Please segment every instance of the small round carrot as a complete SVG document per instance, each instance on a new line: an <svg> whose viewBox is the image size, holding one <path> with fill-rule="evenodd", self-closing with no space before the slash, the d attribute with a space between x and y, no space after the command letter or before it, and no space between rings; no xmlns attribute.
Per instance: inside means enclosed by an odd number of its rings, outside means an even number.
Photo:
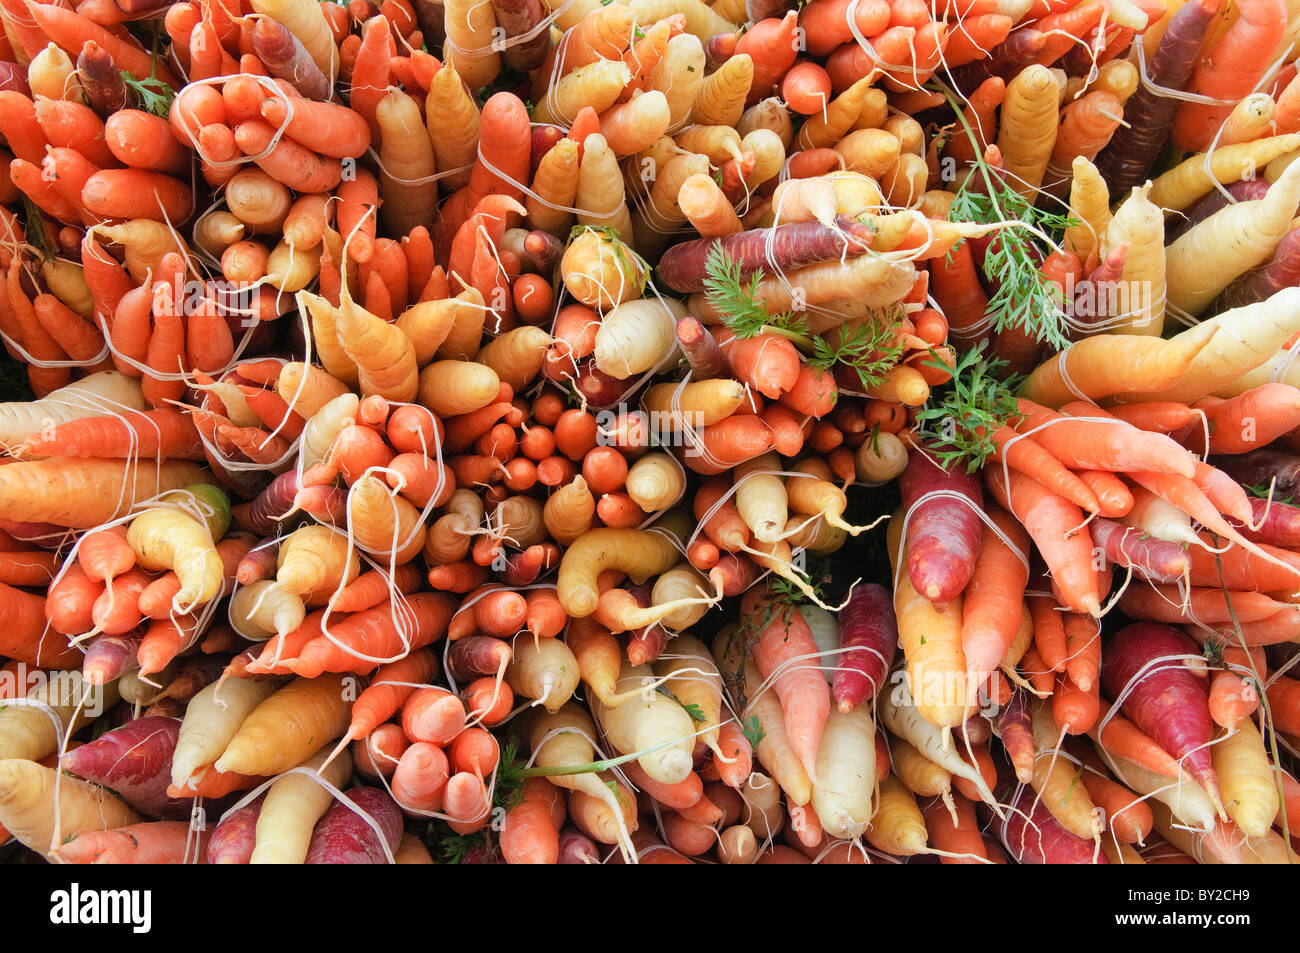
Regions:
<svg viewBox="0 0 1300 953"><path fill-rule="evenodd" d="M526 457L536 463L555 453L555 440L554 435L548 427L536 425L526 429L519 440L519 451Z"/></svg>
<svg viewBox="0 0 1300 953"><path fill-rule="evenodd" d="M821 113L830 99L832 88L831 78L823 67L810 61L805 61L794 65L786 72L781 85L782 96L790 108L804 115L813 115Z"/></svg>
<svg viewBox="0 0 1300 953"><path fill-rule="evenodd" d="M407 737L415 741L424 741L443 746L454 738L465 726L465 709L459 698L444 689L438 688L423 688L413 693L402 706L402 727Z"/></svg>
<svg viewBox="0 0 1300 953"><path fill-rule="evenodd" d="M441 747L421 740L412 744L403 751L392 773L391 787L393 796L399 805L409 810L435 812L442 807L442 797L449 774L448 758Z"/></svg>
<svg viewBox="0 0 1300 953"><path fill-rule="evenodd" d="M533 419L542 426L549 428L555 425L564 412L565 408L563 398L553 390L547 390L534 399L532 407Z"/></svg>
<svg viewBox="0 0 1300 953"><path fill-rule="evenodd" d="M453 772L466 772L473 773L485 778L491 775L497 764L500 752L499 746L491 733L479 727L467 727L450 742L446 751Z"/></svg>
<svg viewBox="0 0 1300 953"><path fill-rule="evenodd" d="M566 456L551 455L538 462L536 469L538 482L549 487L557 487L569 483L576 474L576 469L572 461Z"/></svg>
<svg viewBox="0 0 1300 953"><path fill-rule="evenodd" d="M596 516L607 526L613 528L635 528L645 521L647 515L627 493L617 492L602 495L596 503Z"/></svg>
<svg viewBox="0 0 1300 953"><path fill-rule="evenodd" d="M463 696L469 717L489 727L499 724L510 712L514 705L513 692L506 683L491 677L481 677L470 683L464 690Z"/></svg>
<svg viewBox="0 0 1300 953"><path fill-rule="evenodd" d="M593 493L613 493L623 488L627 478L628 468L626 458L617 450L611 447L597 447L586 453L582 463L582 476Z"/></svg>
<svg viewBox="0 0 1300 953"><path fill-rule="evenodd" d="M553 429L556 445L560 452L573 461L579 461L591 450L597 446L598 440L597 423L595 417L586 411L575 408L565 411L555 423Z"/></svg>
<svg viewBox="0 0 1300 953"><path fill-rule="evenodd" d="M551 316L554 300L553 290L549 282L539 274L525 274L516 280L511 290L516 312L520 319L529 324L540 324Z"/></svg>
<svg viewBox="0 0 1300 953"><path fill-rule="evenodd" d="M375 779L379 777L391 778L403 754L412 744L400 725L390 723L378 726L364 738L357 739L352 745L353 762L361 776Z"/></svg>
<svg viewBox="0 0 1300 953"><path fill-rule="evenodd" d="M126 526L118 526L90 532L82 537L78 550L78 561L88 577L100 583L114 578L133 568L136 562L136 554L126 542Z"/></svg>

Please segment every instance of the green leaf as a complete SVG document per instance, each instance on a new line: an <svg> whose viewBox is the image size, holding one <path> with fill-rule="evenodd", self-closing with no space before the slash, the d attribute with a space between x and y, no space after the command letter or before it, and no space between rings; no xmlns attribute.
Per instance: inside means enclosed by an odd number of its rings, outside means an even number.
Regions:
<svg viewBox="0 0 1300 953"><path fill-rule="evenodd" d="M451 864L458 864L463 862L465 856L471 849L478 848L488 849L490 846L487 839L487 829L485 829L470 834L462 835L451 833L445 834L439 838L437 843L438 849L444 863Z"/></svg>
<svg viewBox="0 0 1300 953"><path fill-rule="evenodd" d="M720 242L715 242L710 247L706 257L704 286L707 299L721 314L723 324L739 338L750 338L766 332L779 334L811 348L813 335L807 325L789 312L771 315L765 306L755 299L763 276L761 268L745 280L741 264L724 250Z"/></svg>
<svg viewBox="0 0 1300 953"><path fill-rule="evenodd" d="M1060 290L1041 274L1034 240L1037 235L1060 232L1076 222L1070 217L1036 208L1009 183L1003 173L988 166L980 156L976 158L974 174L963 183L951 205L948 216L950 221L983 224L1014 223L1002 229L986 251L982 266L985 277L997 283L998 288L988 303L987 314L995 331L1018 329L1060 351L1069 345ZM938 86L953 105L963 126L970 130L953 93L939 82Z"/></svg>
<svg viewBox="0 0 1300 953"><path fill-rule="evenodd" d="M525 766L525 760L519 756L517 744L513 739L505 743L500 756L493 795L493 805L508 810L516 805L522 796L524 779L521 774Z"/></svg>
<svg viewBox="0 0 1300 953"><path fill-rule="evenodd" d="M45 219L40 211L27 195L23 194L22 198L23 216L23 226L26 243L35 251L42 261L51 261L55 256L54 249L50 246L45 226Z"/></svg>
<svg viewBox="0 0 1300 953"><path fill-rule="evenodd" d="M1271 502L1287 505L1293 504L1294 496L1288 496L1284 498L1277 495L1275 487L1273 483L1268 484L1244 485L1244 489L1254 496L1261 499L1270 500L1270 492L1272 493Z"/></svg>
<svg viewBox="0 0 1300 953"><path fill-rule="evenodd" d="M996 429L1007 424L1018 416L1015 393L1017 378L999 379L997 372L1006 364L998 359L986 357L982 345L963 354L952 367L943 361L931 350L932 358L923 364L946 371L953 376L940 392L941 396L931 401L916 417L919 427L940 463L946 470L963 463L968 473L975 473L996 450L992 435Z"/></svg>
<svg viewBox="0 0 1300 953"><path fill-rule="evenodd" d="M130 72L123 70L120 74L126 87L134 96L142 110L164 119L168 118L175 92L169 85L156 77L156 64L151 70L151 76L143 80L138 80Z"/></svg>
<svg viewBox="0 0 1300 953"><path fill-rule="evenodd" d="M756 748L761 741L765 738L765 733L761 726L757 715L752 715L745 723L742 728L742 732L753 748Z"/></svg>
<svg viewBox="0 0 1300 953"><path fill-rule="evenodd" d="M685 710L695 722L702 722L706 721L707 717L697 702L689 705L682 705Z"/></svg>
<svg viewBox="0 0 1300 953"><path fill-rule="evenodd" d="M814 368L830 372L836 364L844 364L854 369L865 392L882 384L890 370L897 364L903 349L895 343L902 314L896 309L891 312L877 314L871 311L864 320L842 325L829 333L838 337L838 342L834 344L824 336L813 337L813 352L806 362Z"/></svg>

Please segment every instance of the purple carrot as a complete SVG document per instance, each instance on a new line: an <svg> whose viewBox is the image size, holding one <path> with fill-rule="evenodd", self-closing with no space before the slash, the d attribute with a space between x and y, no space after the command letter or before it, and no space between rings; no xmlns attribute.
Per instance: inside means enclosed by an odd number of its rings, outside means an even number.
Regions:
<svg viewBox="0 0 1300 953"><path fill-rule="evenodd" d="M268 17L259 17L252 29L253 51L261 60L270 75L287 81L306 98L319 101L328 101L332 92L331 84L299 40L283 25Z"/></svg>
<svg viewBox="0 0 1300 953"><path fill-rule="evenodd" d="M978 745L986 743L992 735L992 726L990 720L979 712L967 718L963 725L954 732L963 746L968 740L971 745Z"/></svg>
<svg viewBox="0 0 1300 953"><path fill-rule="evenodd" d="M790 0L746 0L745 8L749 24L756 24L765 19L782 19L788 11L796 9L795 3Z"/></svg>
<svg viewBox="0 0 1300 953"><path fill-rule="evenodd" d="M1222 812L1217 780L1211 761L1209 745L1216 731L1208 707L1209 696L1206 678L1194 673L1190 665L1177 656L1201 656L1200 647L1185 634L1169 626L1157 623L1136 623L1122 628L1105 646L1101 665L1102 690L1106 697L1120 701L1125 716L1183 765L1190 775L1203 786Z"/></svg>
<svg viewBox="0 0 1300 953"><path fill-rule="evenodd" d="M274 537L281 531L283 518L294 512L296 508L295 499L299 491L299 475L296 470L291 470L275 477L252 502L248 511L248 529L262 537Z"/></svg>
<svg viewBox="0 0 1300 953"><path fill-rule="evenodd" d="M601 864L601 854L593 841L585 835L573 828L567 827L560 832L558 864Z"/></svg>
<svg viewBox="0 0 1300 953"><path fill-rule="evenodd" d="M705 263L714 245L719 246L731 260L739 264L742 280L758 272L787 271L820 262L840 260L844 255L859 255L869 250L873 234L871 229L846 216L837 216L835 229L815 222L797 223L744 231L718 238L698 239L677 244L664 253L657 267L658 277L672 289L683 293L704 291L706 278Z"/></svg>
<svg viewBox="0 0 1300 953"><path fill-rule="evenodd" d="M1105 259L1099 262L1087 276L1086 280L1077 284L1070 302L1071 325L1069 329L1071 340L1077 340L1094 333L1104 332L1106 320L1112 317L1113 306L1118 300L1117 284L1121 278L1128 255L1128 241L1121 241L1109 251Z"/></svg>
<svg viewBox="0 0 1300 953"><path fill-rule="evenodd" d="M317 823L309 847L305 864L385 864L386 859L380 839L366 818L341 802L335 802ZM374 787L358 786L345 791L347 797L377 824L390 851L396 850L401 837L403 822L401 810L384 790Z"/></svg>
<svg viewBox="0 0 1300 953"><path fill-rule="evenodd" d="M125 83L111 55L93 41L88 41L83 47L77 59L77 71L91 108L103 119L127 106L128 98Z"/></svg>
<svg viewBox="0 0 1300 953"><path fill-rule="evenodd" d="M1241 534L1253 542L1283 547L1300 547L1300 508L1289 504L1278 502L1275 498L1272 502L1252 496L1250 500L1252 508L1252 523L1258 525L1258 530L1238 525Z"/></svg>
<svg viewBox="0 0 1300 953"><path fill-rule="evenodd" d="M586 399L589 404L598 409L610 407L619 402L636 379L625 380L614 377L596 367L594 359L588 359L581 362L573 381L576 388Z"/></svg>
<svg viewBox="0 0 1300 953"><path fill-rule="evenodd" d="M720 345L710 331L695 316L687 315L678 321L676 328L676 337L695 378L699 380L705 380L726 377L730 374L729 365Z"/></svg>
<svg viewBox="0 0 1300 953"><path fill-rule="evenodd" d="M1029 785L1023 785L1010 805L1005 822L994 821L994 828L1008 853L1018 864L1109 864L1108 858L1097 850L1094 843L1079 837L1063 828L1054 818Z"/></svg>
<svg viewBox="0 0 1300 953"><path fill-rule="evenodd" d="M1001 741L1014 768L1017 779L1026 785L1032 779L1036 748L1032 733L1032 718L1024 690L1017 690L1013 692L1008 702L1000 708L993 722L993 731Z"/></svg>
<svg viewBox="0 0 1300 953"><path fill-rule="evenodd" d="M4 61L0 63L0 90L20 92L30 97L31 93L26 77L26 70L22 67L15 63Z"/></svg>
<svg viewBox="0 0 1300 953"><path fill-rule="evenodd" d="M1288 232L1277 245L1270 260L1238 277L1212 303L1210 313L1218 313L1265 300L1283 288L1300 285L1300 227Z"/></svg>
<svg viewBox="0 0 1300 953"><path fill-rule="evenodd" d="M913 452L900 481L903 506L910 514L907 524L905 553L907 571L914 588L937 605L945 604L961 594L972 576L982 537L983 526L979 514L983 507L982 493L978 479L963 472L944 470L931 460L926 452ZM947 496L928 499L918 505L918 501L935 491L953 492L969 499L973 506Z"/></svg>
<svg viewBox="0 0 1300 953"><path fill-rule="evenodd" d="M102 633L94 637L87 646L82 666L82 675L90 684L106 684L129 670L137 668L137 651L144 636L140 632L134 631L118 635Z"/></svg>
<svg viewBox="0 0 1300 953"><path fill-rule="evenodd" d="M1071 46L1069 50L1055 65L1065 70L1068 76L1087 76L1098 53L1105 51L1108 46L1112 46L1123 30L1118 24L1110 23L1106 27L1106 34L1101 44L1097 45L1099 31L1098 27L1094 27L1085 34L1081 41Z"/></svg>
<svg viewBox="0 0 1300 953"><path fill-rule="evenodd" d="M990 49L988 57L958 67L951 71L956 90L967 96L989 78L996 76L1008 81L1034 60L1047 44L1048 34L1029 27L1013 31L1003 42Z"/></svg>
<svg viewBox="0 0 1300 953"><path fill-rule="evenodd" d="M1109 562L1134 570L1143 577L1157 582L1172 583L1184 578L1190 567L1190 558L1185 550L1177 544L1146 536L1137 528L1099 517L1090 523L1094 545L1100 548Z"/></svg>
<svg viewBox="0 0 1300 953"><path fill-rule="evenodd" d="M562 257L563 245L553 234L540 230L531 230L524 240L524 251L536 273L549 278Z"/></svg>
<svg viewBox="0 0 1300 953"><path fill-rule="evenodd" d="M1194 204L1184 215L1172 217L1167 224L1165 234L1165 243L1167 247L1193 226L1228 206L1233 199L1237 202L1254 201L1263 198L1270 185L1267 179L1261 177L1235 182L1225 187L1230 199L1221 190L1215 189Z"/></svg>
<svg viewBox="0 0 1300 953"><path fill-rule="evenodd" d="M150 700L155 704L165 699L175 700L184 706L201 690L220 676L226 661L224 656L195 655L185 659L174 679L160 692Z"/></svg>
<svg viewBox="0 0 1300 953"><path fill-rule="evenodd" d="M851 593L849 602L840 612L840 648L850 650L839 655L833 678L832 694L840 710L846 713L858 705L869 701L880 688L893 662L897 647L898 635L891 592L881 585L870 583L856 586Z"/></svg>
<svg viewBox="0 0 1300 953"><path fill-rule="evenodd" d="M152 817L166 819L185 817L190 813L190 800L169 797L165 792L170 781L172 757L179 734L179 722L166 718L139 718L106 733L92 742L67 752L60 760L60 767L66 771L114 790L133 808Z"/></svg>
<svg viewBox="0 0 1300 953"><path fill-rule="evenodd" d="M185 712L185 704L172 698L162 698L150 704L142 712L142 717L159 717L171 720L183 720Z"/></svg>
<svg viewBox="0 0 1300 953"><path fill-rule="evenodd" d="M499 579L508 586L518 587L530 585L546 570L550 568L552 555L548 547L542 544L535 544L520 552L507 554L505 558L505 566L499 574Z"/></svg>
<svg viewBox="0 0 1300 953"><path fill-rule="evenodd" d="M735 54L739 34L733 33L714 34L705 43L705 72L711 74L717 70Z"/></svg>
<svg viewBox="0 0 1300 953"><path fill-rule="evenodd" d="M544 13L540 0L491 0L491 6L496 16L497 25L504 31L507 45L501 52L501 57L507 67L520 72L531 72L541 65L550 49L549 28L536 29L543 19ZM513 38L523 36L537 30L535 35L523 42L511 42Z"/></svg>
<svg viewBox="0 0 1300 953"><path fill-rule="evenodd" d="M753 561L743 554L723 553L709 572L710 582L716 587L720 587L723 595L727 597L741 595L756 582L761 571Z"/></svg>
<svg viewBox="0 0 1300 953"><path fill-rule="evenodd" d="M1239 455L1216 456L1209 461L1212 465L1228 474L1244 486L1261 486L1267 489L1272 483L1274 499L1284 499L1300 495L1300 456L1266 449L1262 449Z"/></svg>
<svg viewBox="0 0 1300 953"><path fill-rule="evenodd" d="M255 830L265 798L263 794L253 801L223 818L212 832L208 844L206 860L210 864L249 864L256 843Z"/></svg>
<svg viewBox="0 0 1300 953"><path fill-rule="evenodd" d="M1145 181L1160 151L1168 139L1181 100L1153 91L1143 83L1126 103L1124 109L1125 120L1096 159L1096 166L1108 183L1112 196L1123 196ZM1192 0L1181 7L1170 21L1148 65L1148 77L1152 85L1177 90L1185 89L1199 56L1201 44L1220 6L1219 0Z"/></svg>
<svg viewBox="0 0 1300 953"><path fill-rule="evenodd" d="M448 649L446 665L448 674L459 684L466 684L478 677L495 676L502 671L512 658L512 651L509 643L493 637L482 635L470 635L452 642Z"/></svg>
<svg viewBox="0 0 1300 953"><path fill-rule="evenodd" d="M21 522L0 518L0 529L18 541L52 551L57 550L72 542L78 533L74 530L53 524L40 522Z"/></svg>
<svg viewBox="0 0 1300 953"><path fill-rule="evenodd" d="M429 51L437 56L442 46L445 38L444 6L441 0L414 0L413 5L415 9L418 24L424 40Z"/></svg>

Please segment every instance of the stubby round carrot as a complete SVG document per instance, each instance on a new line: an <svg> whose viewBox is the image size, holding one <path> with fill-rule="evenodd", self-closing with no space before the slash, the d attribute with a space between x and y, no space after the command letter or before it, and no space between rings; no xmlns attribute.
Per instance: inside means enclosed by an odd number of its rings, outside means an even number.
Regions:
<svg viewBox="0 0 1300 953"><path fill-rule="evenodd" d="M442 796L450 772L447 757L442 749L431 743L421 741L414 743L404 750L392 774L391 785L393 796L400 806L410 811L438 811L442 805Z"/></svg>
<svg viewBox="0 0 1300 953"><path fill-rule="evenodd" d="M535 463L540 462L555 452L555 437L546 426L530 426L519 439L519 452Z"/></svg>
<svg viewBox="0 0 1300 953"><path fill-rule="evenodd" d="M489 777L496 768L500 752L497 741L490 732L476 726L466 728L451 741L446 750L453 772L467 772L476 774L483 779Z"/></svg>
<svg viewBox="0 0 1300 953"><path fill-rule="evenodd" d="M572 461L582 460L588 452L597 446L598 436L596 419L588 412L576 409L571 409L562 413L552 428L557 449Z"/></svg>
<svg viewBox="0 0 1300 953"><path fill-rule="evenodd" d="M522 321L531 324L540 324L551 314L554 298L550 283L539 275L527 274L518 278L512 287L512 294L517 314Z"/></svg>
<svg viewBox="0 0 1300 953"><path fill-rule="evenodd" d="M408 737L418 741L425 741L444 746L463 730L465 722L465 709L459 698L444 689L426 688L415 691L402 706L402 727Z"/></svg>
<svg viewBox="0 0 1300 953"><path fill-rule="evenodd" d="M809 61L794 65L787 71L782 81L782 96L788 105L797 112L807 115L813 115L821 112L830 99L832 86L831 79L824 68Z"/></svg>
<svg viewBox="0 0 1300 953"><path fill-rule="evenodd" d="M538 461L536 469L538 482L549 487L557 487L566 484L572 480L576 472L573 462L566 456L552 455Z"/></svg>
<svg viewBox="0 0 1300 953"><path fill-rule="evenodd" d="M464 689L463 696L469 719L478 719L480 723L490 727L501 723L513 708L514 700L513 692L505 682L491 677L482 677L473 681Z"/></svg>

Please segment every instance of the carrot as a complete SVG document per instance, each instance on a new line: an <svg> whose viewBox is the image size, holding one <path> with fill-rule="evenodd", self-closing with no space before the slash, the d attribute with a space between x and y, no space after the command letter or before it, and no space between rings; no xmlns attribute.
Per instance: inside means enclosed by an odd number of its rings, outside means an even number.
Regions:
<svg viewBox="0 0 1300 953"><path fill-rule="evenodd" d="M1067 599L1070 608L1096 617L1100 613L1097 575L1092 569L1092 545L1087 533L1077 531L1083 523L1083 516L1077 507L1021 474L1013 473L1008 484L999 471L989 473L989 483L996 499L1023 523L1046 560L1055 582Z"/></svg>
<svg viewBox="0 0 1300 953"><path fill-rule="evenodd" d="M1225 807L1234 823L1249 837L1263 837L1268 833L1281 807L1281 800L1273 769L1269 762L1264 739L1252 721L1246 720L1220 740L1212 750L1215 771L1223 787Z"/></svg>
<svg viewBox="0 0 1300 953"><path fill-rule="evenodd" d="M157 63L134 42L125 40L72 11L53 4L28 3L28 8L38 27L69 55L79 54L86 42L93 41L111 55L118 68L131 73L138 80L144 80L154 75L173 88L177 85L164 64Z"/></svg>
<svg viewBox="0 0 1300 953"><path fill-rule="evenodd" d="M962 644L968 670L976 677L995 669L1011 644L1019 626L1024 590L1030 572L1023 559L1028 553L1028 538L1023 529L1003 511L995 510L990 515L996 525L1012 541L1010 546L989 526L985 525L980 553L963 599Z"/></svg>
<svg viewBox="0 0 1300 953"><path fill-rule="evenodd" d="M142 717L110 731L91 742L65 753L59 761L62 769L90 781L109 787L130 806L152 817L173 819L189 814L189 804L165 795L169 779L166 769L178 738L179 724L172 719L157 717Z"/></svg>
<svg viewBox="0 0 1300 953"><path fill-rule="evenodd" d="M18 452L26 456L122 458L153 457L159 460L172 459L202 460L202 451L197 432L189 417L173 410L164 409L142 412L130 411L121 415L85 418L61 424L25 441Z"/></svg>
<svg viewBox="0 0 1300 953"><path fill-rule="evenodd" d="M1067 466L1078 469L1095 469L1107 471L1131 471L1144 470L1190 478L1195 470L1194 461L1189 454L1166 435L1140 431L1118 420L1096 423L1063 419L1023 398L1018 403L1025 420L1016 428L1022 432L1031 432L1035 440ZM1149 463L1159 463L1154 468Z"/></svg>
<svg viewBox="0 0 1300 953"><path fill-rule="evenodd" d="M355 614L331 627L331 638L320 637L312 640L301 650L291 669L299 674L312 673L309 678L322 671L369 671L378 664L436 641L444 635L455 603L443 594L420 593L406 598L400 611L390 602Z"/></svg>
<svg viewBox="0 0 1300 953"><path fill-rule="evenodd" d="M18 842L48 857L67 839L89 831L101 831L138 823L140 817L106 789L72 778L59 776L56 771L23 759L8 759L0 762L0 822Z"/></svg>
<svg viewBox="0 0 1300 953"><path fill-rule="evenodd" d="M1203 681L1188 671L1178 656L1186 654L1196 655L1196 645L1185 636L1165 626L1149 623L1138 623L1124 628L1108 643L1102 666L1102 685L1108 697L1117 698L1124 692L1123 711L1137 726L1177 759L1206 790L1222 813L1218 784L1207 745L1214 733L1207 706L1208 693ZM1148 667L1151 661L1166 656L1171 658L1153 668Z"/></svg>
<svg viewBox="0 0 1300 953"><path fill-rule="evenodd" d="M255 820L255 843L246 862L255 864L302 862L307 855L314 825L334 801L328 790L307 776L290 773L276 781L267 791ZM321 778L341 788L351 771L351 760L347 755L325 766L322 754L318 753L299 766L320 772Z"/></svg>
<svg viewBox="0 0 1300 953"><path fill-rule="evenodd" d="M351 787L344 792L357 808L340 802L332 804L320 819L312 833L304 864L380 864L396 850L401 838L402 813L387 792L378 787Z"/></svg>
<svg viewBox="0 0 1300 953"><path fill-rule="evenodd" d="M348 741L365 737L376 727L401 709L403 703L416 689L410 686L390 683L421 683L430 681L437 672L437 659L430 651L422 649L398 661L378 669L369 687L359 695L353 705L350 724L344 738Z"/></svg>
<svg viewBox="0 0 1300 953"><path fill-rule="evenodd" d="M51 855L62 863L127 864L180 864L192 861L193 857L205 858L208 845L208 832L200 832L197 838L192 837L189 823L177 821L150 821L104 831L89 831L83 832L54 850Z"/></svg>
<svg viewBox="0 0 1300 953"><path fill-rule="evenodd" d="M1020 72L1007 86L1006 97L1001 109L1001 119L997 142L1006 162L1006 170L1012 187L1026 195L1041 184L1048 165L1057 136L1057 86L1048 68L1034 64Z"/></svg>
<svg viewBox="0 0 1300 953"><path fill-rule="evenodd" d="M1231 731L1253 715L1259 704L1258 692L1253 687L1253 676L1238 674L1242 672L1249 673L1252 668L1262 673L1265 667L1263 657L1249 655L1238 646L1228 645L1223 648L1224 666L1231 666L1211 672L1209 707L1212 720L1221 728Z"/></svg>
<svg viewBox="0 0 1300 953"><path fill-rule="evenodd" d="M942 469L923 452L910 454L901 482L904 506L909 510L907 533L908 573L916 589L937 605L948 602L964 590L974 570L979 544L979 522L976 513L982 499L978 484L967 475ZM962 495L973 503L974 507L943 496L926 499L929 494L940 492Z"/></svg>
<svg viewBox="0 0 1300 953"><path fill-rule="evenodd" d="M558 799L558 791L543 778L535 778L526 783L521 801L506 813L501 832L501 850L508 864L553 864L559 862L560 844L558 825L550 805Z"/></svg>
<svg viewBox="0 0 1300 953"><path fill-rule="evenodd" d="M275 774L288 770L319 750L347 728L347 708L340 676L327 675L314 679L297 679L264 701L246 717L214 765L217 771L239 771L243 773Z"/></svg>
<svg viewBox="0 0 1300 953"><path fill-rule="evenodd" d="M283 24L269 18L258 18L251 31L251 42L253 53L259 64L258 74L269 74L286 81L308 101L327 98L332 90L332 82L313 59L311 54Z"/></svg>
<svg viewBox="0 0 1300 953"><path fill-rule="evenodd" d="M1282 36L1287 18L1285 4L1262 0L1238 7L1240 16L1227 33L1205 52L1191 74L1188 89L1194 93L1234 102L1251 91L1263 74L1265 66L1258 51L1275 49ZM1232 105L1208 105L1200 103L1183 103L1178 109L1172 132L1173 138L1180 148L1192 151L1204 149L1232 111Z"/></svg>

